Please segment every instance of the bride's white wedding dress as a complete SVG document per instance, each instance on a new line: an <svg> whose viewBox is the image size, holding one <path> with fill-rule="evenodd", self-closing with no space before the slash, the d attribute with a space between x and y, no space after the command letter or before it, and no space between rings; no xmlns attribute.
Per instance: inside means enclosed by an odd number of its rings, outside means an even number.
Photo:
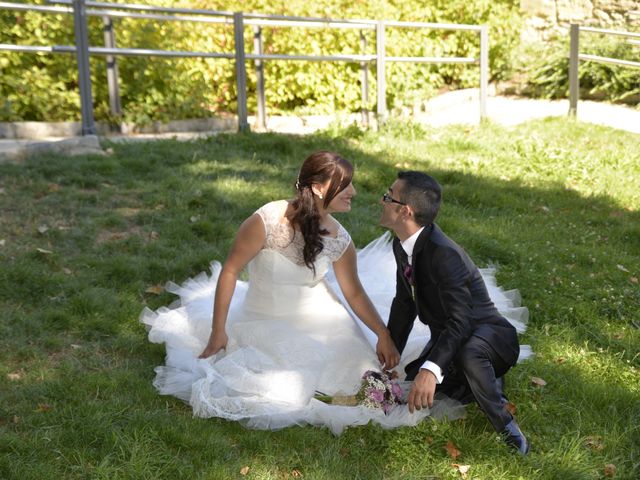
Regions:
<svg viewBox="0 0 640 480"><path fill-rule="evenodd" d="M202 273L181 285L167 284L167 290L180 296L180 301L154 312L145 308L140 319L149 327L149 341L166 344L166 365L157 367L154 384L161 394L173 395L190 403L196 416L217 417L239 421L251 428L274 430L292 425L325 425L337 434L349 425L361 425L373 421L387 428L415 424L430 414L454 416L462 414L460 405L443 401L430 412L425 409L410 414L406 406L398 406L388 414L361 406L355 407L328 405L313 398L316 390L330 395L356 393L365 370L380 368L375 351L376 337L363 323L353 318L343 299L332 271L332 263L341 257L352 239L341 225L336 237L323 237L324 249L315 261L315 273L304 265L301 254L302 235L295 235L284 217L287 201L270 202L257 211L264 223L266 234L265 246L248 265L249 281L238 281L230 307L226 328L229 341L226 349L207 359L198 359L210 335L214 292L221 265L213 261L210 275ZM358 265L361 281L385 322L395 290L395 264L388 233L358 252ZM485 270L483 276L496 307L523 332L528 312L519 306L517 291L505 292L496 286L493 272ZM428 340L429 329L417 321L397 371L403 373L402 367L417 356Z"/></svg>

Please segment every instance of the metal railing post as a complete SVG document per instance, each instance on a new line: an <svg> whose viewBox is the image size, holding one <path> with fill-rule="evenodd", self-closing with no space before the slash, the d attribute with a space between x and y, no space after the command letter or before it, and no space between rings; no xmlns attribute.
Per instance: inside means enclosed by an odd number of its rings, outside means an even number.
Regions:
<svg viewBox="0 0 640 480"><path fill-rule="evenodd" d="M86 8L84 0L73 0L74 29L76 48L76 56L78 68L78 81L80 93L82 121L82 135L92 135L96 133L93 111L90 70L89 57L89 49Z"/></svg>
<svg viewBox="0 0 640 480"><path fill-rule="evenodd" d="M246 73L245 56L243 12L234 12L233 16L234 22L235 56L236 81L237 87L237 104L238 126L238 131L245 131L250 129L247 119L247 88Z"/></svg>
<svg viewBox="0 0 640 480"><path fill-rule="evenodd" d="M369 96L368 67L368 62L364 61L361 64L361 94L362 100L361 115L361 119L363 126L368 127L369 125L369 119L368 102ZM367 41L363 31L360 31L361 48L362 54L366 56L367 48Z"/></svg>
<svg viewBox="0 0 640 480"><path fill-rule="evenodd" d="M256 75L257 83L256 87L257 91L257 127L262 130L266 129L266 110L265 93L264 70L264 65L262 60L256 59L254 63L256 70ZM258 55L263 55L262 29L261 26L254 26L254 52Z"/></svg>
<svg viewBox="0 0 640 480"><path fill-rule="evenodd" d="M377 59L376 63L377 67L377 111L378 123L384 122L387 116L386 93L385 59L385 29L383 21L379 21L376 26L376 45Z"/></svg>
<svg viewBox="0 0 640 480"><path fill-rule="evenodd" d="M106 58L108 87L110 111L112 115L119 117L122 113L120 96L119 91L118 69L116 57L112 55L107 55ZM115 36L113 23L110 17L106 16L102 17L103 23L104 42L106 48L116 48Z"/></svg>
<svg viewBox="0 0 640 480"><path fill-rule="evenodd" d="M569 67L569 80L570 98L569 115L575 117L577 114L577 106L579 94L579 77L578 73L579 65L579 30L580 28L578 24L571 24L570 31L570 44Z"/></svg>
<svg viewBox="0 0 640 480"><path fill-rule="evenodd" d="M484 24L480 31L480 86L479 90L480 112L480 120L487 118L487 111L486 106L487 100L489 73L489 42L488 27Z"/></svg>

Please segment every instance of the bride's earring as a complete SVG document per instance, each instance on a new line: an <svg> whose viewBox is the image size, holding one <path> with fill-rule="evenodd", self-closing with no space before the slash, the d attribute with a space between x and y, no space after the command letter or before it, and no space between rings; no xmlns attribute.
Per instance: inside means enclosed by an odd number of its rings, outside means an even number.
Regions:
<svg viewBox="0 0 640 480"><path fill-rule="evenodd" d="M318 194L319 199L323 199L323 194L321 193Z"/></svg>

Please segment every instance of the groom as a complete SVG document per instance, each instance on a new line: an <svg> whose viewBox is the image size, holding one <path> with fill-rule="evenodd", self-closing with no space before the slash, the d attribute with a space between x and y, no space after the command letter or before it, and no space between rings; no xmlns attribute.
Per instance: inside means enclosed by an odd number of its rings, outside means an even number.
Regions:
<svg viewBox="0 0 640 480"><path fill-rule="evenodd" d="M393 248L397 264L396 294L391 307L388 327L399 351L403 351L416 316L431 329L431 339L420 355L406 366L407 380L415 380L407 400L410 412L432 406L435 392L441 392L464 403L477 402L497 432L501 433L508 444L524 455L529 452L529 444L512 415L506 408L506 401L502 389L502 377L516 362L520 351L516 329L498 312L491 300L479 271L463 249L444 234L434 222L441 204L441 187L435 179L420 171L399 172L396 180L382 198L383 210L380 224L396 233Z"/></svg>

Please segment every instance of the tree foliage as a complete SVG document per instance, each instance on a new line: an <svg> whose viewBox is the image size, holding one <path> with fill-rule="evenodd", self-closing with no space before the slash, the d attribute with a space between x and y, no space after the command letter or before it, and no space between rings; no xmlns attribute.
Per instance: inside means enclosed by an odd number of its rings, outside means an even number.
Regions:
<svg viewBox="0 0 640 480"><path fill-rule="evenodd" d="M490 28L490 61L492 79L507 77L512 64L511 53L518 41L519 23L518 2L514 0L443 0L425 1L305 0L154 0L137 2L165 6L263 13L294 16L353 19L374 19L475 24L487 24ZM236 93L234 60L193 58L171 59L155 57L118 57L120 91L125 121L142 124L155 120L205 117L215 113L236 112ZM80 115L75 56L67 54L0 53L0 120L74 120ZM326 113L336 111L355 111L361 108L361 67L358 63L328 62L269 61L264 64L268 112ZM114 20L117 47L234 53L233 25L119 18ZM387 67L387 101L390 106L416 105L441 89L474 86L478 84L478 66L454 64L431 64L389 63ZM285 27L263 27L264 53L294 54L375 54L375 30ZM388 28L386 54L396 56L479 56L479 37L477 33L407 28ZM73 45L73 16L1 10L0 15L0 43L27 45ZM91 72L95 114L97 119L110 119L104 56L91 56ZM249 111L256 111L256 75L252 62L247 61ZM104 46L101 18L89 17L90 45ZM375 107L375 65L368 66L370 94L366 107ZM253 32L251 26L245 26L245 46L248 52L253 50Z"/></svg>

